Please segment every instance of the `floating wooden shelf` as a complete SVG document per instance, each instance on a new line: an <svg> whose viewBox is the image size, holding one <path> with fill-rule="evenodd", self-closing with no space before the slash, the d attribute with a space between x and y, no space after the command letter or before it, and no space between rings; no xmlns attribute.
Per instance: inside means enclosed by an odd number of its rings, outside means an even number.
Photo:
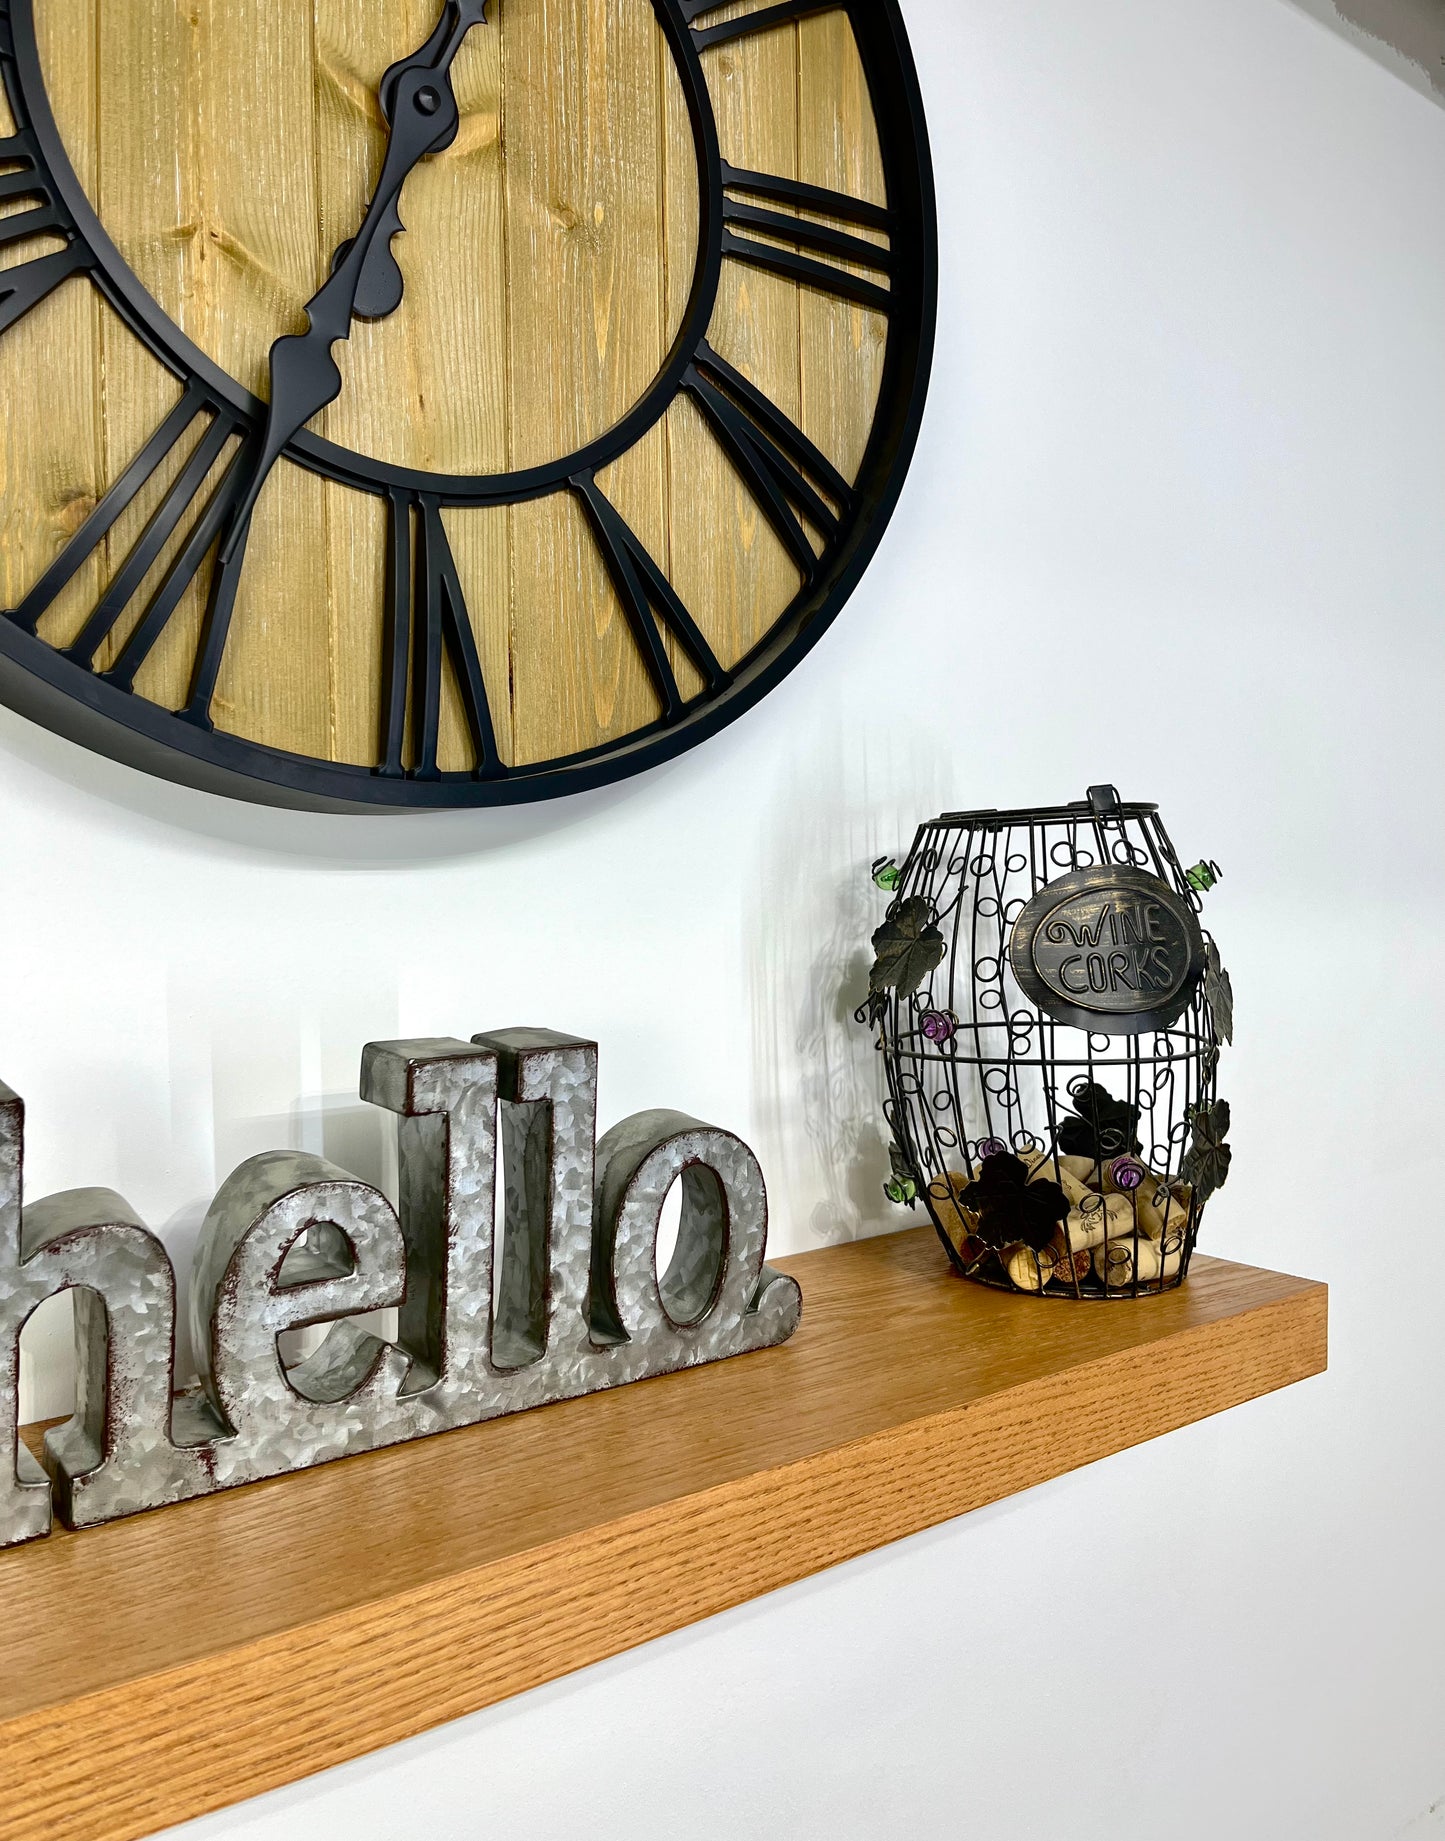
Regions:
<svg viewBox="0 0 1445 1841"><path fill-rule="evenodd" d="M951 1274L930 1231L915 1231L781 1261L804 1285L805 1324L787 1347L454 1433L0 1555L0 1825L5 1841L127 1841L413 1735L842 1561L1322 1370L1326 1361L1326 1288L1306 1281L1201 1258L1185 1288L1159 1298L1096 1305L1017 1298L968 1285Z"/></svg>

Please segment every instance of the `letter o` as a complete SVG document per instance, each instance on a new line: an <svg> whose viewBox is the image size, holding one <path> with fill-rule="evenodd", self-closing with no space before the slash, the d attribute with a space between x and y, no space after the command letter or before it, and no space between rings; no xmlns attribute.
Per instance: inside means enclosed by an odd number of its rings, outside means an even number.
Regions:
<svg viewBox="0 0 1445 1841"><path fill-rule="evenodd" d="M598 1189L589 1308L594 1337L605 1342L675 1336L727 1351L759 1287L766 1241L767 1209L765 1182L755 1155L737 1136L677 1113L662 1111L640 1114L604 1134L597 1151ZM657 1271L657 1245L663 1202L677 1181L682 1180L682 1209L675 1254L661 1279Z"/></svg>

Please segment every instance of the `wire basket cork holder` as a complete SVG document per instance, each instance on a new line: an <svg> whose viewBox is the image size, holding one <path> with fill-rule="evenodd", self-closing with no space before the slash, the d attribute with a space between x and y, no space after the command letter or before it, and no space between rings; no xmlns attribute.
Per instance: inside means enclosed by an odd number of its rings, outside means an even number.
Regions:
<svg viewBox="0 0 1445 1841"><path fill-rule="evenodd" d="M1229 1108L1216 1087L1221 1044L1232 1040L1232 992L1214 940L1200 924L1204 896L1220 875L1211 862L1183 870L1154 805L1121 802L1114 787L1094 787L1084 802L1059 807L947 814L921 827L904 863L875 863L873 880L893 898L876 934L868 1003L857 1014L875 1028L886 1074L891 1173L885 1192L898 1204L925 1206L955 1267L975 1282L1038 1296L1115 1299L1171 1290L1186 1278L1205 1206L1228 1175Z"/></svg>

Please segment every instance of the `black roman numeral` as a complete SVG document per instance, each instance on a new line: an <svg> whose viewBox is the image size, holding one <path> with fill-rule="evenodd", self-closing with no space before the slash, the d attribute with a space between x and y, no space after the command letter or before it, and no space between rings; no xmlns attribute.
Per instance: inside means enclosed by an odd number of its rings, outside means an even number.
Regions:
<svg viewBox="0 0 1445 1841"><path fill-rule="evenodd" d="M598 486L593 473L575 475L570 484L583 505L635 643L662 706L662 721L668 725L682 717L686 708L656 622L662 622L703 678L706 695L714 695L725 686L729 678L679 596L640 540Z"/></svg>
<svg viewBox="0 0 1445 1841"><path fill-rule="evenodd" d="M693 22L720 9L726 0L682 0L683 17L692 29L695 43L699 51L819 13L836 10L841 0L780 0L737 18L711 26L698 26Z"/></svg>
<svg viewBox="0 0 1445 1841"><path fill-rule="evenodd" d="M728 194L740 192L790 205L794 211L781 211L724 195L723 254L805 285L886 314L893 304L889 289L834 264L846 261L886 276L893 271L891 250L848 232L814 222L793 212L810 212L881 231L891 231L892 221L889 212L848 195L777 176L736 169L724 163L724 183ZM781 238L818 253L811 256L775 246L761 237Z"/></svg>
<svg viewBox="0 0 1445 1841"><path fill-rule="evenodd" d="M848 194L801 182L786 176L739 169L724 160L722 167L724 184L727 189L772 199L791 205L796 209L833 217L886 233L892 233L893 215L887 208L872 204ZM870 260L886 253L874 245L869 245Z"/></svg>
<svg viewBox="0 0 1445 1841"><path fill-rule="evenodd" d="M451 661L474 755L473 778L497 778L507 771L499 756L480 660L461 584L436 497L388 493L387 587L380 774L428 781L441 778L438 762L444 659ZM409 686L413 761L409 770L404 760Z"/></svg>
<svg viewBox="0 0 1445 1841"><path fill-rule="evenodd" d="M28 133L0 139L0 201L6 204L33 198L33 204L0 219L0 249L11 248L34 236L57 233L70 239L65 249L48 253L0 272L0 334L4 333L70 277L93 266L88 248L76 238L59 210L40 171L38 159Z"/></svg>
<svg viewBox="0 0 1445 1841"><path fill-rule="evenodd" d="M704 343L682 380L807 583L815 577L819 560L803 524L803 518L829 544L838 536L842 519L853 509L852 489L822 453L776 404Z"/></svg>
<svg viewBox="0 0 1445 1841"><path fill-rule="evenodd" d="M193 383L10 618L31 633L64 588L95 553L125 511L183 441L199 417L211 419L66 654L86 669L94 669L95 656L135 599L142 584L187 518L193 518L189 534L163 575L115 663L99 675L128 692L208 555L228 526L248 475L244 441L209 496L202 498L207 477L243 424ZM210 727L209 710L226 641L244 553L244 534L232 558L213 571L204 623L184 715L201 726Z"/></svg>

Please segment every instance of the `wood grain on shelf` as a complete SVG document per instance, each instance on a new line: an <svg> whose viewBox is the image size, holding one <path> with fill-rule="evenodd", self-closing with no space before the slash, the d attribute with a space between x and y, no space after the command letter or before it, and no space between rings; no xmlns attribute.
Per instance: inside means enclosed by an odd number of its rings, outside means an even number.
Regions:
<svg viewBox="0 0 1445 1841"><path fill-rule="evenodd" d="M337 350L347 387L315 425L324 435L383 460L449 472L495 471L549 460L604 432L646 391L678 328L696 264L697 171L682 87L649 0L507 0L464 46L453 73L463 120L456 143L410 177L396 251L409 285L400 309ZM62 137L113 240L166 313L245 386L264 396L271 341L298 329L333 248L356 228L378 171L387 132L375 97L382 72L427 36L437 0L243 0L34 0L42 57ZM365 766L378 754L385 507L284 462L258 510L214 709L219 727L265 744ZM591 748L651 724L660 706L577 500L567 491L511 508L446 512L504 760L520 764ZM0 595L13 607L177 400L178 384L81 280L65 286L1 342ZM726 666L763 638L799 588L799 571L690 401L684 400L600 482L667 572ZM704 57L726 154L735 164L882 196L872 108L847 19L838 13L749 36ZM879 317L727 261L712 339L853 477L871 426L886 330ZM198 425L45 619L43 637L68 644L203 432ZM184 701L208 583L205 569L137 678L138 692L170 708ZM439 759L445 770L472 765L459 699L447 673ZM96 658L113 664L144 604L139 597ZM683 695L700 689L698 674L668 642ZM178 531L145 584L149 593L186 537Z"/></svg>
<svg viewBox="0 0 1445 1841"><path fill-rule="evenodd" d="M1184 1289L1156 1299L1093 1305L1017 1298L971 1286L949 1272L930 1233L917 1231L784 1260L805 1289L804 1327L787 1347L466 1430L76 1535L64 1533L0 1557L0 1829L10 1841L127 1841L415 1734L979 1506L1321 1371L1326 1361L1326 1290L1321 1284L1202 1259Z"/></svg>

